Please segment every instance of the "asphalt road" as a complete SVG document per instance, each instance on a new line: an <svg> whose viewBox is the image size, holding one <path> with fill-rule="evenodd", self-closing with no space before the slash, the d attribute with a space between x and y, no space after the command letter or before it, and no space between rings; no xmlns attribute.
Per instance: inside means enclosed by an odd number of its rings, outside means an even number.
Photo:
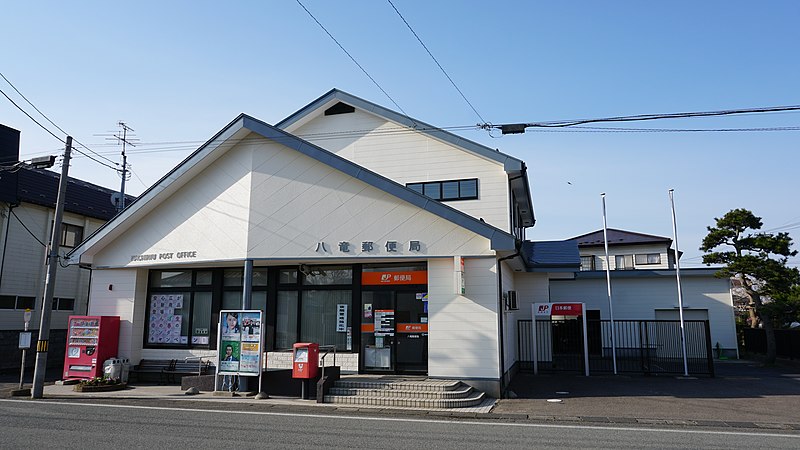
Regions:
<svg viewBox="0 0 800 450"><path fill-rule="evenodd" d="M788 432L758 432L700 429L671 429L551 425L481 420L439 420L383 416L346 416L248 411L224 411L207 409L114 405L18 400L0 400L0 440L3 448L95 448L100 449L129 448L298 448L439 448L443 449L492 448L700 448L709 449L800 448L800 434Z"/></svg>

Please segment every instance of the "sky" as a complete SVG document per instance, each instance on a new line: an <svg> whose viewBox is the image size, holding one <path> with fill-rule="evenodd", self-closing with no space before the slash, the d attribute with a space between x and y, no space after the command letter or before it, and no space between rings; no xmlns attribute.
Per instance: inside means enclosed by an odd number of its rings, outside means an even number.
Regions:
<svg viewBox="0 0 800 450"><path fill-rule="evenodd" d="M799 1L751 1L594 2L510 1L504 2L391 0L468 101L454 87L387 0L300 0L365 71L361 70L296 1L143 1L131 2L9 2L4 5L0 41L0 72L38 109L81 144L106 158L103 165L77 153L71 164L70 176L117 190L121 181L111 162L119 163L121 147L107 137L118 132L120 120L132 128L139 144L126 150L133 173L125 191L137 196L238 115L244 112L273 125L334 87L442 128L635 115L800 105ZM746 208L763 218L765 231L788 231L796 241L800 238L799 131L679 132L610 131L582 129L536 130L506 136L474 127L456 131L459 135L526 161L537 222L526 234L530 240L564 240L603 228L601 193L606 193L608 227L673 237L669 189L674 189L679 248L684 254L681 267L702 267L699 246L708 226L732 208ZM795 112L595 125L636 129L725 129L799 127L800 113ZM0 123L21 130L21 159L63 152L63 144L0 96ZM0 79L0 89L62 140L65 135L36 112L5 80ZM792 266L800 266L800 256L789 259Z"/></svg>

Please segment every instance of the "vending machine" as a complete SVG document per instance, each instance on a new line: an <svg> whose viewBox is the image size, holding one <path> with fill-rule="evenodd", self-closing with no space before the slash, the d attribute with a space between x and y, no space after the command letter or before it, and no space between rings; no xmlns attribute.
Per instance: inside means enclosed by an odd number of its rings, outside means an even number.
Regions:
<svg viewBox="0 0 800 450"><path fill-rule="evenodd" d="M120 316L70 316L68 330L63 375L63 379L89 379L103 376L103 362L108 359L116 357L118 350Z"/></svg>

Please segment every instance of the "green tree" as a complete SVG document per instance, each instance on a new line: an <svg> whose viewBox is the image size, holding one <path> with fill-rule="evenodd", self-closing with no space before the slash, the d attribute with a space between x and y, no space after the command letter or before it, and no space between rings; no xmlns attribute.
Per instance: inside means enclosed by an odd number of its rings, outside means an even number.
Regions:
<svg viewBox="0 0 800 450"><path fill-rule="evenodd" d="M792 238L786 233L773 233L758 232L763 224L761 219L747 209L734 209L725 214L722 218L715 218L716 227L708 227L708 233L699 249L707 253L703 257L703 262L708 265L715 264L724 265L715 275L726 278L733 277L738 278L749 300L751 327L757 327L759 320L766 332L767 350L765 364L773 364L776 357L774 326L776 308L764 306L771 300L788 296L795 285L800 284L800 270L787 266L788 257L796 255L797 251L791 251Z"/></svg>

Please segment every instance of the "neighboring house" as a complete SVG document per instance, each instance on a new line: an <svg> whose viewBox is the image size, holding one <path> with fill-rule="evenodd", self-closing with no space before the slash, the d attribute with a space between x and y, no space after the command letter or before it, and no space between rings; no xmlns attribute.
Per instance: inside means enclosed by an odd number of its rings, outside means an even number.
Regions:
<svg viewBox="0 0 800 450"><path fill-rule="evenodd" d="M674 320L679 319L677 280L672 242L670 238L608 228L608 242L614 319L643 319ZM729 278L715 278L716 268L681 268L680 272L685 320L710 320L711 344L715 348L718 343L724 355L738 357L733 300ZM610 318L606 276L606 262L603 231L601 230L569 239L577 244L580 253L581 269L574 277L550 280L550 301L581 301L586 303L590 319L594 310L595 317L606 319Z"/></svg>
<svg viewBox="0 0 800 450"><path fill-rule="evenodd" d="M247 306L264 310L269 367L290 367L291 346L298 341L337 346L336 361L345 371L382 374L415 373L441 378L459 378L497 397L516 367L517 319L529 318L530 303L548 301L548 279L558 273L572 273L580 267L575 242L543 243L523 242L526 230L535 224L525 162L341 91L334 89L273 127L243 113L70 253L71 261L92 268L90 314L122 316L119 354L135 363L144 358L183 358L195 355L216 357L219 311ZM162 310L153 303L165 295L181 300L178 307ZM519 310L505 308L509 290L517 292ZM164 333L159 327L165 323L180 324L173 333ZM243 298L249 284L253 295Z"/></svg>
<svg viewBox="0 0 800 450"><path fill-rule="evenodd" d="M19 131L0 124L0 221L0 326L3 354L17 354L17 332L23 329L23 316L25 309L32 309L30 329L38 331L45 276L47 269L45 244L50 240L60 175L52 171L35 169L19 162ZM62 255L73 249L87 236L95 231L117 213L109 200L114 191L75 179L69 179L59 250ZM68 315L86 314L89 288L89 271L75 265L69 266L64 261L57 271L53 303L51 346L53 352L64 352L64 333ZM0 368L19 367L20 359L16 357L0 361ZM59 365L63 362L53 356L47 363Z"/></svg>

